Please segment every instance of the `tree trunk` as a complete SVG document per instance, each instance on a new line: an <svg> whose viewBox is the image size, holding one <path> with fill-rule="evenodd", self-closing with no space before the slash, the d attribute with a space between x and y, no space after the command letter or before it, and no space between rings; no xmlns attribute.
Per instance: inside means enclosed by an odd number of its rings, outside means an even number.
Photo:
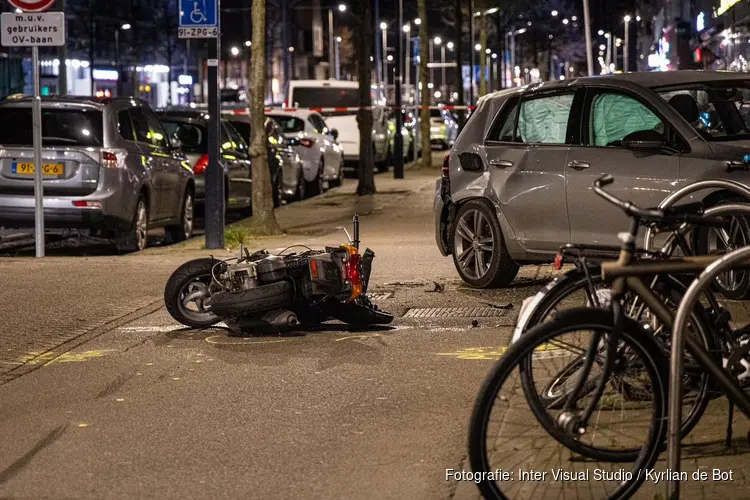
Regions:
<svg viewBox="0 0 750 500"><path fill-rule="evenodd" d="M256 234L266 235L277 234L281 232L275 217L272 186L267 154L267 140L264 121L264 105L266 81L266 59L265 55L266 27L266 11L265 6L266 0L252 0L252 24L253 30L252 37L251 64L252 68L251 127L251 142L250 153L252 165L252 200L253 212L251 230Z"/></svg>
<svg viewBox="0 0 750 500"><path fill-rule="evenodd" d="M360 135L359 165L357 195L370 195L376 192L374 173L374 154L372 137L373 123L373 114L370 108L372 104L371 92L372 74L372 65L369 60L373 52L372 47L374 35L372 24L372 6L370 0L362 0L359 4L359 15L362 21L360 25L357 42L358 74L359 84L358 91L359 109L357 115L357 119Z"/></svg>
<svg viewBox="0 0 750 500"><path fill-rule="evenodd" d="M480 61L479 96L484 96L487 92L487 75L486 62L487 60L486 53L488 37L487 35L488 25L487 15L483 14L480 17L480 23L479 27L480 33L480 47L479 57Z"/></svg>
<svg viewBox="0 0 750 500"><path fill-rule="evenodd" d="M430 124L430 116L429 107L431 99L430 90L428 87L428 70L427 65L429 57L428 51L429 41L428 22L426 4L426 0L418 0L418 10L421 21L419 28L419 35L420 45L419 49L420 55L419 80L420 92L420 125L422 160L422 164L423 168L431 168L432 164L431 157Z"/></svg>
<svg viewBox="0 0 750 500"><path fill-rule="evenodd" d="M455 0L456 17L455 29L456 71L456 80L458 99L456 105L463 106L465 102L464 96L463 77L462 71L463 61L462 57L463 45L463 0ZM458 113L459 119L459 126L462 130L465 120L466 112L462 110Z"/></svg>

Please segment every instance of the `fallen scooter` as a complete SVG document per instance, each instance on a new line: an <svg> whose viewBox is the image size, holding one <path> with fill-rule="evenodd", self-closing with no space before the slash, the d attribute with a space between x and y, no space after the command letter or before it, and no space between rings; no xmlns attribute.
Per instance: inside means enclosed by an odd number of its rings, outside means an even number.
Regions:
<svg viewBox="0 0 750 500"><path fill-rule="evenodd" d="M250 254L246 248L240 247L240 257L220 261L212 257L192 260L179 267L170 277L165 288L164 298L167 310L176 321L193 328L207 328L223 321L233 333L269 333L315 326L332 318L359 328L392 323L393 316L381 310L366 297L374 252L368 248L359 254L359 219L355 214L353 221L353 240L345 228L348 244L317 250L301 245L294 245L275 255L263 250ZM298 247L307 248L304 252L284 254L287 250Z"/></svg>

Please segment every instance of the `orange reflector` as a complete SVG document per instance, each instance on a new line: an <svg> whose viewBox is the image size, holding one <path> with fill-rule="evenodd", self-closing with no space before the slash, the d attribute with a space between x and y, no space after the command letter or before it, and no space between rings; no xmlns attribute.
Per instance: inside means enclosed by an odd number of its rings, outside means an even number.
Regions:
<svg viewBox="0 0 750 500"><path fill-rule="evenodd" d="M313 279L317 279L318 277L318 271L316 261L312 260L310 262L310 266L311 274Z"/></svg>

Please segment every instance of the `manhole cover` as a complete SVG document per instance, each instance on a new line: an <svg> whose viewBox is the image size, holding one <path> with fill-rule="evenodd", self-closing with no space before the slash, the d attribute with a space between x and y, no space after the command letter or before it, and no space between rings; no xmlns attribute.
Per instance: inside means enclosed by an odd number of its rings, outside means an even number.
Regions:
<svg viewBox="0 0 750 500"><path fill-rule="evenodd" d="M391 292L378 292L376 293L370 293L366 294L369 299L372 300L383 300L392 297L393 293Z"/></svg>
<svg viewBox="0 0 750 500"><path fill-rule="evenodd" d="M494 308L466 307L464 308L413 308L408 310L404 316L406 318L434 318L457 317L501 317L506 314L506 310Z"/></svg>

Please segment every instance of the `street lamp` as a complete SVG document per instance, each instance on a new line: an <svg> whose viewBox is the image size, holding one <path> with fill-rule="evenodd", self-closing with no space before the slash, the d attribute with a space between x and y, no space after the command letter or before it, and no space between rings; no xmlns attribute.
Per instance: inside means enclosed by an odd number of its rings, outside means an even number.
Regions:
<svg viewBox="0 0 750 500"><path fill-rule="evenodd" d="M569 20L566 18L567 19L563 19L562 22L564 25L568 25L569 24Z"/></svg>
<svg viewBox="0 0 750 500"><path fill-rule="evenodd" d="M599 30L598 33L599 36L603 36L605 32L603 30Z"/></svg>
<svg viewBox="0 0 750 500"><path fill-rule="evenodd" d="M433 39L429 40L429 53L430 59L429 61L431 65L434 63L434 45L439 45L442 43L442 39L438 36ZM434 84L434 67L430 66L430 82Z"/></svg>
<svg viewBox="0 0 750 500"><path fill-rule="evenodd" d="M627 14L624 18L625 37L623 56L624 61L623 62L623 71L627 73L629 69L629 23L631 20L631 16Z"/></svg>
<svg viewBox="0 0 750 500"><path fill-rule="evenodd" d="M120 25L115 31L116 67L118 74L118 76L116 89L119 97L122 95L122 87L121 66L120 62L121 57L120 42L120 31L127 31L131 29L131 25L128 23ZM67 67L63 61L61 71L67 71ZM89 70L91 71L92 79L93 81L93 67Z"/></svg>
<svg viewBox="0 0 750 500"><path fill-rule="evenodd" d="M237 56L239 55L240 51L238 47L232 47L231 50L231 54L236 57Z"/></svg>
<svg viewBox="0 0 750 500"><path fill-rule="evenodd" d="M514 31L510 31L504 36L506 37L506 47L510 46L510 68L516 68L516 63L515 59L516 47L515 36L523 34L528 30L525 28ZM516 86L511 84L514 84L513 75L511 75L511 81L507 83L511 86ZM515 76L517 78L520 74L520 70ZM510 44L507 40L510 37Z"/></svg>
<svg viewBox="0 0 750 500"><path fill-rule="evenodd" d="M342 37L338 36L336 37L335 54L335 65L336 79L340 81L340 60L339 45L342 41Z"/></svg>
<svg viewBox="0 0 750 500"><path fill-rule="evenodd" d="M252 41L248 40L249 41L245 41L245 46L247 47L251 47L252 45Z"/></svg>
<svg viewBox="0 0 750 500"><path fill-rule="evenodd" d="M410 26L411 25L407 24L402 27L404 33L409 33L410 31Z"/></svg>
<svg viewBox="0 0 750 500"><path fill-rule="evenodd" d="M382 75L381 80L387 86L388 82L387 65L386 61L387 49L387 33L388 23L382 21L379 26L381 30L382 34Z"/></svg>
<svg viewBox="0 0 750 500"><path fill-rule="evenodd" d="M557 10L553 10L551 13L551 14L553 17L557 17L558 16L558 12Z"/></svg>
<svg viewBox="0 0 750 500"><path fill-rule="evenodd" d="M416 25L420 25L421 23L421 19L419 18L415 18L414 23Z"/></svg>
<svg viewBox="0 0 750 500"><path fill-rule="evenodd" d="M454 46L453 42L448 42L446 45L448 49L452 51L454 47Z"/></svg>
<svg viewBox="0 0 750 500"><path fill-rule="evenodd" d="M329 31L329 78L333 78L333 72L335 64L335 58L334 29L334 21L333 8L328 9ZM338 7L339 12L344 12L347 10L347 6L344 4L339 4Z"/></svg>
<svg viewBox="0 0 750 500"><path fill-rule="evenodd" d="M481 44L477 43L475 46L475 50L478 52L481 51Z"/></svg>

